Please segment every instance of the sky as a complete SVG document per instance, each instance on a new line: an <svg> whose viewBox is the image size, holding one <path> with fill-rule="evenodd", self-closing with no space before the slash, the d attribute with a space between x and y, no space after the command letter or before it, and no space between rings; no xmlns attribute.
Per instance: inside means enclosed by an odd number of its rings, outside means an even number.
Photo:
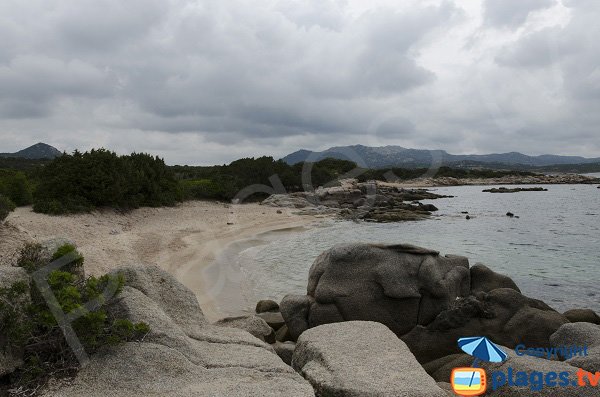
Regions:
<svg viewBox="0 0 600 397"><path fill-rule="evenodd" d="M0 4L0 152L13 152L41 141L66 151L105 147L123 154L135 151L160 155L170 164L223 164L242 157L273 155L276 159L299 149L321 150L333 146L360 144L373 146L396 145L413 148L443 149L455 154L520 151L529 154L564 154L600 157L600 52L597 41L600 36L600 0L305 0L125 0L3 0Z"/></svg>

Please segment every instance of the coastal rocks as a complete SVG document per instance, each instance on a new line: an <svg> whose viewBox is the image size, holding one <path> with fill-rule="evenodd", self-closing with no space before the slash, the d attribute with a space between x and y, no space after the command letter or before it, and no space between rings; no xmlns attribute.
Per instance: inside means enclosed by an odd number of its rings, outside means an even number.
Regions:
<svg viewBox="0 0 600 397"><path fill-rule="evenodd" d="M224 327L243 329L259 339L267 343L275 343L275 334L273 329L260 317L253 315L246 316L230 317L218 321L213 325Z"/></svg>
<svg viewBox="0 0 600 397"><path fill-rule="evenodd" d="M456 342L458 338L468 335L485 335L498 344L512 348L521 343L531 346L542 347L551 346L550 336L564 324L569 322L564 316L557 312L541 301L529 298L510 288L497 288L488 293L479 292L464 299L457 300L452 308L439 314L433 322L426 326L418 326L402 337L411 349L420 362L427 362L448 355L459 352Z"/></svg>
<svg viewBox="0 0 600 397"><path fill-rule="evenodd" d="M521 291L513 280L507 276L497 273L493 271L483 264L478 263L470 268L471 286L471 293L474 294L478 292L489 292L498 288L509 288L521 293Z"/></svg>
<svg viewBox="0 0 600 397"><path fill-rule="evenodd" d="M273 346L274 349L278 356L288 365L292 366L292 359L296 344L290 341L285 342L281 342L277 341Z"/></svg>
<svg viewBox="0 0 600 397"><path fill-rule="evenodd" d="M297 214L310 215L336 214L342 218L356 220L360 219L375 222L390 222L423 220L439 209L431 204L422 204L417 200L431 200L450 196L439 195L423 189L403 189L388 183L378 182L368 182L360 183L354 179L340 180L340 186L326 187L320 187L314 192L295 192L287 194L273 194L260 204L276 207L294 208L299 210Z"/></svg>
<svg viewBox="0 0 600 397"><path fill-rule="evenodd" d="M292 366L308 380L314 388L317 396L362 397L376 396L381 397L403 396L420 397L446 397L447 395L421 367L408 348L396 335L383 325L375 322L352 321L343 323L323 325L306 331L299 339L293 355Z"/></svg>
<svg viewBox="0 0 600 397"><path fill-rule="evenodd" d="M471 185L528 185L551 184L594 184L598 183L598 178L588 176L579 174L557 174L551 175L536 174L532 175L507 175L495 178L461 178L447 177L421 178L410 181L415 185L422 186L448 186Z"/></svg>
<svg viewBox="0 0 600 397"><path fill-rule="evenodd" d="M281 313L277 312L264 312L266 313L261 313L256 315L256 316L264 321L269 326L274 330L278 330L280 328L284 325L285 325L285 322Z"/></svg>
<svg viewBox="0 0 600 397"><path fill-rule="evenodd" d="M570 309L562 314L569 319L572 323L579 322L587 322L600 325L600 317L597 313L590 309Z"/></svg>
<svg viewBox="0 0 600 397"><path fill-rule="evenodd" d="M548 189L542 187L524 188L511 188L501 187L499 188L486 189L481 192L498 193L508 193L527 192L548 191Z"/></svg>
<svg viewBox="0 0 600 397"><path fill-rule="evenodd" d="M469 264L467 258L456 256L440 256L439 252L409 245L348 244L334 247L321 254L310 268L307 295L303 296L287 295L281 303L281 311L291 335L295 339L308 328L329 323L354 320L376 321L384 324L399 336L408 332L418 324L429 324L458 297L469 295L470 288Z"/></svg>
<svg viewBox="0 0 600 397"><path fill-rule="evenodd" d="M29 277L24 269L17 267L0 267L0 291L8 291L16 285L24 287L21 293L15 292L16 296L8 296L0 295L0 306L7 305L14 307L16 310L16 315L20 316L24 314L19 308L25 308L30 301L29 287L30 283ZM10 374L18 367L23 364L22 356L24 352L11 349L8 345L8 340L9 336L3 333L3 327L0 327L0 377Z"/></svg>
<svg viewBox="0 0 600 397"><path fill-rule="evenodd" d="M278 312L279 310L279 304L276 302L272 300L262 300L258 302L257 302L256 306L255 311L258 314L266 312Z"/></svg>
<svg viewBox="0 0 600 397"><path fill-rule="evenodd" d="M300 335L309 328L309 323L308 318L311 306L314 302L314 298L310 296L286 295L280 303L280 310L286 324L287 331L292 340L297 340ZM342 316L338 317L338 321L343 321Z"/></svg>
<svg viewBox="0 0 600 397"><path fill-rule="evenodd" d="M312 197L303 192L298 193L282 194L274 194L268 197L268 198L261 202L261 205L266 205L274 207L295 208L303 208L310 207L314 205L314 200L311 201L307 198Z"/></svg>
<svg viewBox="0 0 600 397"><path fill-rule="evenodd" d="M193 293L187 289L166 272L155 266L133 266L114 271L125 275L125 286L119 297L113 300L108 309L110 314L136 322L145 321L150 327L150 331L141 343L128 343L105 349L91 357L90 363L78 373L72 382L49 394L55 396L146 396L150 395L173 396L274 396L288 395L309 397L314 395L312 388L276 355L273 348L241 329L215 326L207 322Z"/></svg>
<svg viewBox="0 0 600 397"><path fill-rule="evenodd" d="M570 323L562 325L551 337L550 339L554 347L573 346L586 347L585 355L574 355L574 357L565 357L567 363L593 373L600 372L600 326L594 324L582 322Z"/></svg>
<svg viewBox="0 0 600 397"><path fill-rule="evenodd" d="M598 393L597 387L578 387L572 383L578 380L578 368L567 363L528 356L517 356L510 348L502 347L509 355L508 359L501 363L480 362L478 365L486 371L488 378L488 385L485 397L596 397ZM465 354L458 354L439 359L424 366L428 373L438 382L448 382L453 369L459 367L470 367L474 358ZM565 387L544 385L543 375L553 372L559 374L564 372L568 374L569 385ZM525 372L527 385L515 386L518 372ZM509 385L510 381L514 385Z"/></svg>
<svg viewBox="0 0 600 397"><path fill-rule="evenodd" d="M374 209L362 215L360 218L368 221L372 221L381 223L405 221L416 221L426 219L432 214L426 211L401 209Z"/></svg>

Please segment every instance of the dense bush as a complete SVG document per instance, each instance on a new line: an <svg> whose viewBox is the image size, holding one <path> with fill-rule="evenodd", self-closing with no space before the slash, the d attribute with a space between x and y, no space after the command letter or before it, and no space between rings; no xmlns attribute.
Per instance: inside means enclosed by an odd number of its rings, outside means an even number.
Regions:
<svg viewBox="0 0 600 397"><path fill-rule="evenodd" d="M0 222L2 222L5 220L9 213L15 209L15 205L11 200L4 196L0 195Z"/></svg>
<svg viewBox="0 0 600 397"><path fill-rule="evenodd" d="M117 208L128 209L144 206L171 206L182 199L178 184L169 168L165 165L163 160L146 154L133 154L126 156L119 156L107 150L99 149L84 153L76 151L71 155L67 154L55 159L39 171L39 182L34 195L34 211L43 213L56 214L88 211L98 207L108 206Z"/></svg>
<svg viewBox="0 0 600 397"><path fill-rule="evenodd" d="M9 198L15 205L20 206L28 205L32 203L32 186L25 174L21 172L9 170L0 170L0 194Z"/></svg>
<svg viewBox="0 0 600 397"><path fill-rule="evenodd" d="M172 167L179 179L185 199L216 199L231 200L244 188L254 185L260 185L275 188L269 178L274 175L278 177L286 192L292 192L302 190L303 181L302 176L303 171L310 172L312 186L316 187L330 183L340 176L356 168L355 163L349 161L333 159L326 159L310 164L304 170L304 163L299 163L291 166L281 160L277 161L269 157L239 159L227 165L207 167L178 166ZM269 195L263 191L246 198L245 200L259 199Z"/></svg>
<svg viewBox="0 0 600 397"><path fill-rule="evenodd" d="M0 338L1 348L5 351L22 353L24 364L11 375L8 387L24 390L34 390L50 377L59 377L71 375L76 372L79 364L75 355L70 348L64 335L41 292L32 281L30 285L17 283L8 288L0 289ZM121 291L124 281L123 276L108 276L83 278L82 268L84 260L72 245L64 245L57 250L50 261L68 254L72 254L74 259L69 265L49 273L47 281L63 312L68 313L82 308L84 303L102 296L103 291L109 284L116 285L117 294ZM102 308L89 312L72 323L73 329L88 354L103 346L112 345L131 340L138 340L149 332L149 327L144 323L133 324L128 320L113 318ZM43 249L40 245L30 244L22 249L17 265L22 267L30 274L48 264Z"/></svg>

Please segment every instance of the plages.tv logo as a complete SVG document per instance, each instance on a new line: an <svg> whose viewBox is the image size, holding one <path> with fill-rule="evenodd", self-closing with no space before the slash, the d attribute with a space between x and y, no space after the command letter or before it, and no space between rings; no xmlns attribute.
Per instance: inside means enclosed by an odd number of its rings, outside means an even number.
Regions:
<svg viewBox="0 0 600 397"><path fill-rule="evenodd" d="M453 391L460 396L478 396L484 394L487 389L487 378L485 370L476 366L479 361L496 362L503 362L508 356L505 352L492 342L485 337L467 337L458 339L458 344L461 349L468 354L474 357L473 364L469 367L454 368L452 372L450 381Z"/></svg>

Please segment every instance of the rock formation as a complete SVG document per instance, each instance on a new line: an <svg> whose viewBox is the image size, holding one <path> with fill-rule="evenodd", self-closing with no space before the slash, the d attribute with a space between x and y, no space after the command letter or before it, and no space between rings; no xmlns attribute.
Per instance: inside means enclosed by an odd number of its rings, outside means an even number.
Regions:
<svg viewBox="0 0 600 397"><path fill-rule="evenodd" d="M312 384L317 396L370 397L383 396L446 397L446 393L438 387L436 383L421 367L406 345L381 323L358 321L351 321L342 323L324 325L308 330L301 335L293 355L292 366Z"/></svg>
<svg viewBox="0 0 600 397"><path fill-rule="evenodd" d="M570 320L541 301L525 297L510 278L496 273L480 263L470 269L467 258L449 255L441 256L437 251L406 245L393 245L351 244L337 246L321 254L310 268L307 295L288 295L282 300L280 307L292 340L297 339L304 331L323 324L354 320L375 321L384 324L405 341L419 361L424 363L459 351L456 342L458 338L471 335L484 335L501 344L512 347L521 342L537 346L550 346L550 335Z"/></svg>
<svg viewBox="0 0 600 397"><path fill-rule="evenodd" d="M170 396L315 396L311 386L276 355L273 348L241 329L210 325L205 319L194 294L179 283L169 274L155 266L139 266L117 269L126 276L126 285L116 301L111 304L110 312L134 322L145 321L152 329L141 344L132 342L105 349L91 357L91 362L80 371L72 382L55 390L48 391L47 396L147 396L151 395Z"/></svg>

